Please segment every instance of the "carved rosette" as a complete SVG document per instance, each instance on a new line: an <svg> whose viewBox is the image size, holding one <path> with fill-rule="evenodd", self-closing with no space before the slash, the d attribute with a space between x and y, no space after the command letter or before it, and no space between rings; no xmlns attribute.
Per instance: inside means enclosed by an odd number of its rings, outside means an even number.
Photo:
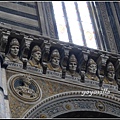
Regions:
<svg viewBox="0 0 120 120"><path fill-rule="evenodd" d="M33 80L31 76L22 74L17 74L19 75L15 75L10 78L8 82L8 87L11 93L12 93L15 98L23 102L30 104L40 101L42 97L42 93L41 88L40 88L35 80Z"/></svg>
<svg viewBox="0 0 120 120"><path fill-rule="evenodd" d="M96 101L96 105L95 103L97 109L100 111L105 111L105 104L104 106L103 102L99 101L97 103Z"/></svg>

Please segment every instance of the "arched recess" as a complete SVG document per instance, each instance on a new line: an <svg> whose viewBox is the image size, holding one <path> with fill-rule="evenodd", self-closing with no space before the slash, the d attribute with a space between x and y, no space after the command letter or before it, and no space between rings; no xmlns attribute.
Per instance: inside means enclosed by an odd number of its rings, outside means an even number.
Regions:
<svg viewBox="0 0 120 120"><path fill-rule="evenodd" d="M72 111L74 112L70 112L59 115L54 118L117 118L117 116L111 115L106 113L91 111Z"/></svg>
<svg viewBox="0 0 120 120"><path fill-rule="evenodd" d="M120 99L114 97L110 95L105 94L88 96L89 95L83 96L81 93L81 91L69 91L71 92L66 92L55 95L50 97L43 100L28 111L23 117L24 118L57 118L57 116L59 116L63 114L67 114L68 113L81 111L81 112L85 111L90 112L98 112L102 114L106 114L114 117L120 117L120 103L119 105Z"/></svg>

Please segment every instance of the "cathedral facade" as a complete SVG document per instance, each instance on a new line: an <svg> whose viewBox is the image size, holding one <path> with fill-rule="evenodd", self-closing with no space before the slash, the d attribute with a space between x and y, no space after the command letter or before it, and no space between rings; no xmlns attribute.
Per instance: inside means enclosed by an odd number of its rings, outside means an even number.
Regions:
<svg viewBox="0 0 120 120"><path fill-rule="evenodd" d="M120 31L119 33L120 25L118 11L120 8L120 3L116 2L101 2L89 3L90 11L94 23L97 39L98 49L89 48L85 46L81 46L70 43L59 41L58 36L56 30L55 20L53 15L52 2L1 2L0 7L0 64L0 118L92 118L119 118L120 116L120 56L119 52L120 48L119 37Z"/></svg>

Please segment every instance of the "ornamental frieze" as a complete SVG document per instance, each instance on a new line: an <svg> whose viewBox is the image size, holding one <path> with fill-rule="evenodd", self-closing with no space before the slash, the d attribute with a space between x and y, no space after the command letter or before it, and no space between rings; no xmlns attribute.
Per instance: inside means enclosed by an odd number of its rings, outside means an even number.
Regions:
<svg viewBox="0 0 120 120"><path fill-rule="evenodd" d="M116 45L114 35L112 31L112 28L108 18L109 18L108 15L106 6L104 2L99 2L101 3L98 3L100 8L101 16L103 20L103 25L104 23L105 30L107 37L110 48L113 53L117 53L117 50L116 47L117 49Z"/></svg>
<svg viewBox="0 0 120 120"><path fill-rule="evenodd" d="M120 90L119 79L120 67L119 60L120 56L116 54L108 53L104 51L101 51L83 47L78 46L71 44L53 40L53 39L41 37L33 36L22 35L14 32L14 33L15 34L11 33L7 36L5 52L6 53L2 54L4 58L4 63L8 64L7 70L8 69L19 71L25 71L29 73L39 74L42 75L46 75L46 77L61 79L62 81L66 81L72 83L77 83L83 85L91 86L97 88L106 88L113 89L113 91ZM4 32L1 33L4 34Z"/></svg>
<svg viewBox="0 0 120 120"><path fill-rule="evenodd" d="M119 109L120 111L119 102L114 104L113 100L111 104L111 100L113 99L110 100L107 94L106 98L103 97L100 101L99 96L100 95L95 95L91 97L85 96L87 97L82 97L81 95L81 91L70 91L72 92L67 92L55 95L42 101L29 110L24 116L24 118L54 118L62 114L67 113L74 111L98 111L96 112L111 114L119 117L120 116ZM48 103L50 104L47 104Z"/></svg>

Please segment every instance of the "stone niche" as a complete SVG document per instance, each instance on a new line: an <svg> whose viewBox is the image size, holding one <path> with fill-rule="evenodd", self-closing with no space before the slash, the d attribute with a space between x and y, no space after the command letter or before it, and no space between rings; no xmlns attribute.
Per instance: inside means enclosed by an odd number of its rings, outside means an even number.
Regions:
<svg viewBox="0 0 120 120"><path fill-rule="evenodd" d="M119 96L120 84L120 55L110 53L103 51L92 49L81 46L54 40L54 39L41 36L32 36L29 34L21 33L17 31L7 30L1 29L0 47L0 51L3 57L3 63L7 65L6 72L8 88L8 98L10 102L10 107L11 113L13 118L18 118L22 117L25 112L31 108L40 101L53 95L69 91L77 91L85 89L102 89L106 88L114 93Z"/></svg>
<svg viewBox="0 0 120 120"><path fill-rule="evenodd" d="M119 55L110 53L103 51L87 48L82 46L78 46L70 43L66 43L49 38L40 36L33 36L15 31L2 30L1 43L2 41L1 47L5 46L4 47L4 49L1 49L1 52L4 57L4 61L8 66L7 68L21 71L24 70L30 73L45 75L52 78L53 77L57 79L61 79L61 80L73 83L81 84L98 88L99 87L106 87L110 89L113 89L117 91L120 89L119 74L120 70L119 66ZM6 35L8 37L3 37Z"/></svg>

